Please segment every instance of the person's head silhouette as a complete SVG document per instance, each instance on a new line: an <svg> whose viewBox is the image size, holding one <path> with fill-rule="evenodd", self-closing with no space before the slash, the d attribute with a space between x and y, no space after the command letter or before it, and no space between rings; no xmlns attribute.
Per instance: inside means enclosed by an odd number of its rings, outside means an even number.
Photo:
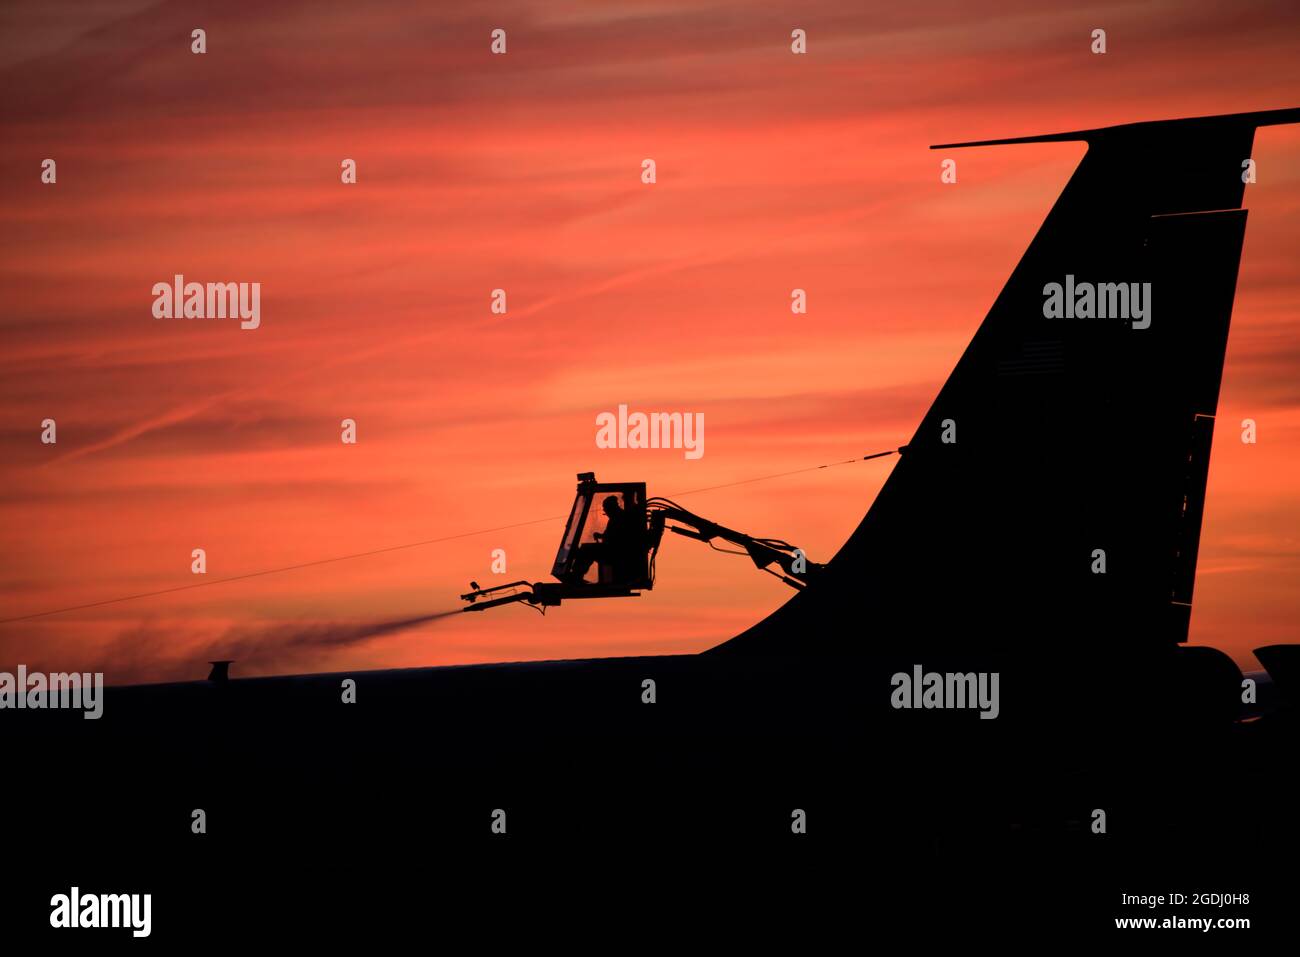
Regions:
<svg viewBox="0 0 1300 957"><path fill-rule="evenodd" d="M610 495L603 500L602 509L607 516L612 517L621 511L620 503L618 497L614 495Z"/></svg>

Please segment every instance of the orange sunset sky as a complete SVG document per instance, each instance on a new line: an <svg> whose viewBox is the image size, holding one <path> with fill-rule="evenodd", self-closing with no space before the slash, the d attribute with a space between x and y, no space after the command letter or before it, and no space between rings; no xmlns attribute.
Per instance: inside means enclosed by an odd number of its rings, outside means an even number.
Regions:
<svg viewBox="0 0 1300 957"><path fill-rule="evenodd" d="M0 303L0 618L191 584L191 549L206 548L211 579L565 514L579 470L668 494L836 461L905 444L1082 155L1082 143L957 151L958 184L941 185L934 143L1085 128L1148 119L1300 106L1300 8L1293 3L750 2L158 3L48 0L0 10ZM365 624L453 609L470 581L545 580L563 524L560 520L168 595L0 625L0 669L104 671L109 683L204 677L208 657L236 657L235 675L566 657L697 652L727 639L786 601L789 590L742 559L672 536L663 544L656 589L640 598L568 604L541 617L518 605L362 639ZM1210 475L1191 634L1255 669L1252 647L1295 639L1300 597L1300 129L1262 129ZM894 463L889 458L684 497L682 504L736 529L787 539L826 561L856 526ZM178 273L195 280L261 282L261 326L153 319L151 286ZM596 449L595 415L618 407L705 413L705 454ZM509 579L490 574L492 549L507 550ZM809 314L791 315L790 290L807 289ZM507 290L509 314L490 314L490 291ZM490 55L489 33L507 30L508 54ZM791 29L807 30L808 54L791 55ZM358 444L340 443L341 419L358 421ZM42 419L57 420L57 446L40 443ZM358 184L340 183L342 159L357 160ZM1244 417L1258 421L1258 444L1239 441ZM1108 53L1090 53L1092 29L1108 31ZM193 28L207 30L207 54L189 52ZM40 183L42 159L57 160L57 184ZM642 159L657 161L658 183L640 183ZM862 642L906 641L864 631Z"/></svg>

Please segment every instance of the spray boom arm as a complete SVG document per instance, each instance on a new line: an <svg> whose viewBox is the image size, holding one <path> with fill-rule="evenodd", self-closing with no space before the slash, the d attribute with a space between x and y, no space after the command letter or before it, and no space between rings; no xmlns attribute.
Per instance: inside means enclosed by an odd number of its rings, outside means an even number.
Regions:
<svg viewBox="0 0 1300 957"><path fill-rule="evenodd" d="M656 552L664 530L704 542L717 550L748 555L757 568L768 572L795 589L804 589L810 577L814 576L825 566L807 561L802 550L782 540L769 538L757 538L704 519L666 499L654 498L647 502L652 553ZM740 546L743 552L717 548L712 542L715 538ZM772 570L773 564L781 571Z"/></svg>

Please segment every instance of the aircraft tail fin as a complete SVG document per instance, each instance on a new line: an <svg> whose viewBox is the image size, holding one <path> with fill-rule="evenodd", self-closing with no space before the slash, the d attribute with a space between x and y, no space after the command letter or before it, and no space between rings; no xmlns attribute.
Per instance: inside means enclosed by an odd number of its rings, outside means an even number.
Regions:
<svg viewBox="0 0 1300 957"><path fill-rule="evenodd" d="M999 622L998 635L979 637L1011 652L1042 656L1045 642L1097 648L1099 642L1163 649L1186 640L1213 429L1246 218L1242 205L1255 128L1300 121L1300 108L1156 122L957 145L1083 140L1089 149L1001 292L862 522L816 583L763 621L715 651L847 650L871 639L849 623L871 620L875 631L937 643L970 643L966 622Z"/></svg>

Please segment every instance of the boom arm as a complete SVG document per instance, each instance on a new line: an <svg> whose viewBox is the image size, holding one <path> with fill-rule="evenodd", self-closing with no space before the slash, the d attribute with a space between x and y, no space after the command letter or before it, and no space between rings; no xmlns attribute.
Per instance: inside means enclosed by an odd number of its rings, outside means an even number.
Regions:
<svg viewBox="0 0 1300 957"><path fill-rule="evenodd" d="M796 589L801 589L825 566L807 560L801 549L779 539L759 538L714 523L684 509L667 499L653 498L647 501L651 549L656 553L665 528L673 533L702 541L711 545L715 538L740 546L759 569L766 571ZM781 571L773 571L771 565L776 565Z"/></svg>

